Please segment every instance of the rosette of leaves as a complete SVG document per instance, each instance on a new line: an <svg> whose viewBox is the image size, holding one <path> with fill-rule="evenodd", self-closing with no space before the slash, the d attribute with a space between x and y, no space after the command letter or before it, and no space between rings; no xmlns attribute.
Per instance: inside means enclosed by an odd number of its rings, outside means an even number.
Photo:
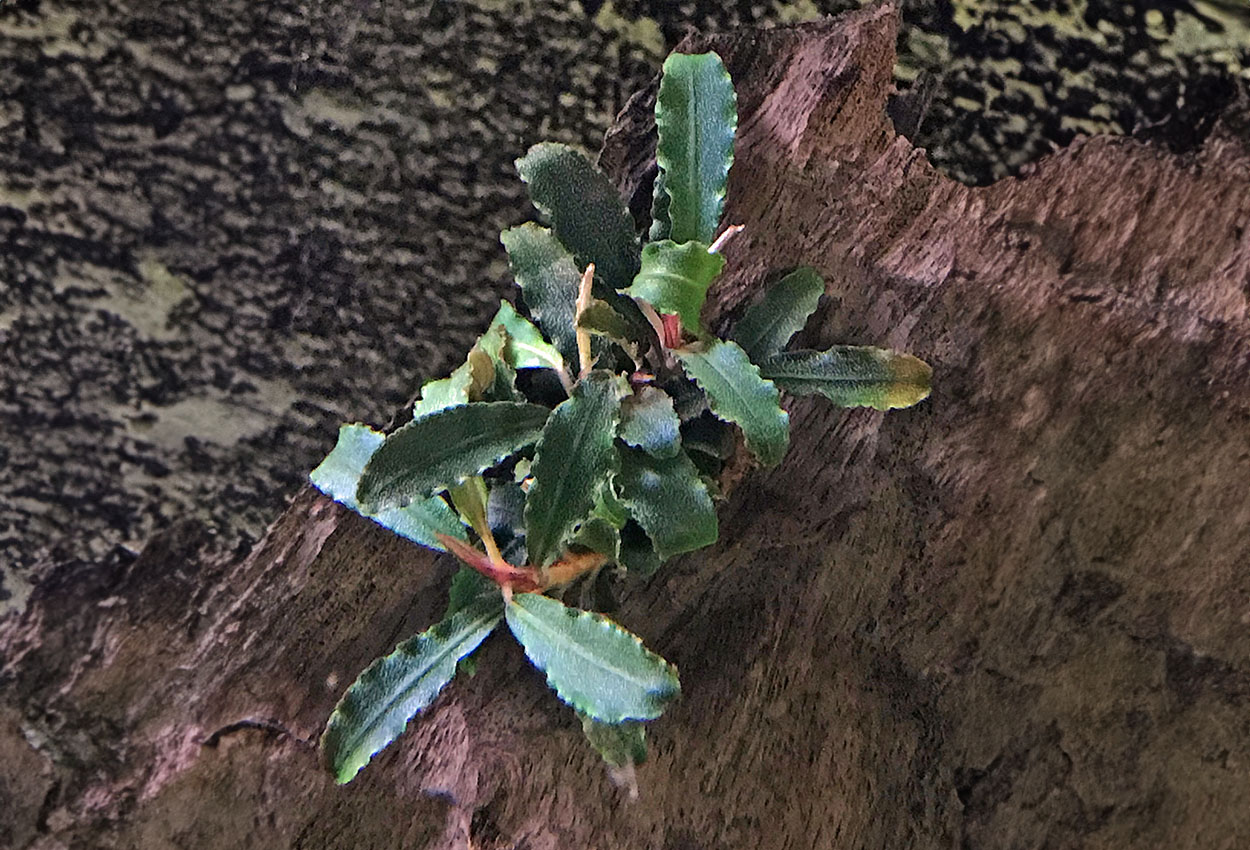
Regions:
<svg viewBox="0 0 1250 850"><path fill-rule="evenodd" d="M838 405L887 409L913 405L928 395L930 368L912 356L869 347L839 346L826 350L786 350L792 336L804 326L824 291L824 281L813 269L799 268L773 284L722 339L708 332L700 316L709 288L725 267L723 213L737 120L735 90L718 55L671 55L664 66L656 107L658 169L652 215L645 245L614 185L584 154L559 143L536 144L516 165L544 222L523 224L501 234L519 290L518 308L506 303L452 375L424 384L411 421L387 435L358 424L342 426L336 447L311 475L312 483L335 500L416 543L453 554L460 562L444 618L364 669L330 716L320 744L327 765L338 782L347 782L441 692L490 633L504 623L557 696L577 712L588 740L618 774L645 757L644 723L658 717L681 690L676 669L608 616L614 581L653 574L666 559L710 545L717 539L716 478L737 444L731 429L739 429L747 450L765 467L779 463L789 444L789 422L780 394L822 395Z"/></svg>

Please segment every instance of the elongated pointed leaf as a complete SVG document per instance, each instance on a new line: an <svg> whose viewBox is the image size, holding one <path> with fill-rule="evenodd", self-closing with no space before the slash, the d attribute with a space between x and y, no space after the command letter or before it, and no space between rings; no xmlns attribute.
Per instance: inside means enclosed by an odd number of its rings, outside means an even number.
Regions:
<svg viewBox="0 0 1250 850"><path fill-rule="evenodd" d="M643 250L641 269L626 292L630 295L647 301L660 313L678 314L685 329L694 334L701 333L700 313L710 285L723 269L725 261L723 255L707 253L708 244L698 242L677 243L669 240L647 243Z"/></svg>
<svg viewBox="0 0 1250 850"><path fill-rule="evenodd" d="M825 288L823 278L812 268L800 268L780 280L766 291L762 300L747 310L743 317L735 326L730 338L739 344L755 363L782 349L794 334L801 330L816 307Z"/></svg>
<svg viewBox="0 0 1250 850"><path fill-rule="evenodd" d="M533 146L516 164L520 177L527 185L533 203L549 220L556 235L575 257L579 269L584 269L588 263L595 263L597 274L615 289L624 288L638 270L639 245L632 218L624 201L610 180L587 157L567 145L548 142Z"/></svg>
<svg viewBox="0 0 1250 850"><path fill-rule="evenodd" d="M748 448L768 467L777 464L785 454L789 441L788 414L781 409L778 390L772 382L762 377L759 369L738 345L730 341L716 340L704 351L677 351L676 355L686 371L706 393L710 408L716 416L740 426Z"/></svg>
<svg viewBox="0 0 1250 850"><path fill-rule="evenodd" d="M542 568L558 558L562 548L576 525L590 515L600 484L614 473L617 459L613 444L618 419L621 389L616 377L606 372L592 372L578 383L571 397L554 410L543 432L531 470L533 481L528 491L525 512L526 536L530 563Z"/></svg>
<svg viewBox="0 0 1250 850"><path fill-rule="evenodd" d="M388 436L366 465L357 490L357 500L371 510L426 497L481 472L522 448L536 441L549 414L547 409L538 405L510 402L494 402L462 405L445 409L413 421Z"/></svg>
<svg viewBox="0 0 1250 850"><path fill-rule="evenodd" d="M621 500L652 542L657 553L663 559L713 544L719 535L715 509L707 489L692 461L682 452L668 459L660 459L636 449L620 448L621 470L617 478Z"/></svg>
<svg viewBox="0 0 1250 850"><path fill-rule="evenodd" d="M566 363L578 363L575 322L576 318L576 302L581 276L572 255L556 238L552 232L531 222L503 231L501 240L508 254L512 271L526 305L537 324L559 352Z"/></svg>
<svg viewBox="0 0 1250 850"><path fill-rule="evenodd" d="M627 721L617 724L608 724L597 721L585 714L579 714L585 736L607 764L617 768L642 764L646 759L647 753L644 724L636 721Z"/></svg>
<svg viewBox="0 0 1250 850"><path fill-rule="evenodd" d="M363 511L354 496L365 465L385 440L384 435L364 425L350 424L341 427L335 448L310 475L310 482L327 495L349 508L371 519L403 537L436 550L445 551L445 547L438 541L436 535L440 534L467 539L464 527L454 512L440 496L417 500L402 508L385 508L375 512Z"/></svg>
<svg viewBox="0 0 1250 850"><path fill-rule="evenodd" d="M503 300L495 317L492 321L491 327L502 326L507 332L504 354L505 358L514 369L541 368L562 369L564 364L562 356L558 350L545 339L537 327L519 314L511 304Z"/></svg>
<svg viewBox="0 0 1250 850"><path fill-rule="evenodd" d="M600 722L617 723L631 719L647 719L657 717L680 690L676 669L662 658L646 649L639 638L625 630L603 615L572 609L549 597L528 593L515 596L504 612L509 627L534 665L545 673L549 684L561 699L579 711Z"/></svg>
<svg viewBox="0 0 1250 850"><path fill-rule="evenodd" d="M669 197L667 217L671 224L670 238L678 242L694 240L709 243L715 238L723 210L727 179L733 160L733 142L737 124L736 96L731 79L717 53L696 54L673 54L665 61L656 106L656 122L658 134L657 161L664 174L664 188Z"/></svg>
<svg viewBox="0 0 1250 850"><path fill-rule="evenodd" d="M496 596L482 598L422 633L399 644L393 653L373 662L347 691L331 716L321 739L324 760L338 783L347 783L379 751L402 734L409 720L429 705L454 675L458 661L476 649L502 618L502 597Z"/></svg>
<svg viewBox="0 0 1250 850"><path fill-rule="evenodd" d="M911 355L874 347L836 346L825 351L796 351L776 354L761 363L761 373L786 391L799 395L819 394L844 407L865 406L881 410L909 407L925 399L930 394L932 369L928 364Z"/></svg>
<svg viewBox="0 0 1250 850"><path fill-rule="evenodd" d="M653 387L643 387L634 394L624 400L621 407L621 421L618 433L619 438L627 444L642 449L659 458L672 458L681 450L680 421L675 411L672 399L667 393Z"/></svg>

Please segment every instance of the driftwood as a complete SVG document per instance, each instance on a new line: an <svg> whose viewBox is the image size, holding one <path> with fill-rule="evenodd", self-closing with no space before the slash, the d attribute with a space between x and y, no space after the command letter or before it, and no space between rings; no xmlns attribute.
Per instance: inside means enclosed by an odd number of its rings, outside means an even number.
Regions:
<svg viewBox="0 0 1250 850"><path fill-rule="evenodd" d="M1224 848L1250 844L1250 720L1250 448L1250 319L1250 143L1227 123L1186 159L1126 139L1087 139L1040 162L1027 176L975 190L944 179L886 120L896 18L888 4L814 25L693 40L724 55L740 91L741 125L728 216L748 229L726 249L731 273L715 294L712 322L732 316L774 270L804 262L823 270L832 288L809 341L878 344L912 351L935 365L933 398L906 413L842 412L810 399L791 403L794 445L779 470L749 472L722 510L722 542L676 562L626 597L621 618L682 669L683 699L654 725L637 803L610 784L575 723L506 638L487 642L478 674L456 685L348 788L335 787L317 764L314 739L342 689L369 660L436 616L451 568L305 488L247 558L216 553L193 524L167 530L128 568L44 582L21 618L0 626L0 846L19 848L903 848ZM602 156L629 190L645 194L648 130L645 95L624 113Z"/></svg>

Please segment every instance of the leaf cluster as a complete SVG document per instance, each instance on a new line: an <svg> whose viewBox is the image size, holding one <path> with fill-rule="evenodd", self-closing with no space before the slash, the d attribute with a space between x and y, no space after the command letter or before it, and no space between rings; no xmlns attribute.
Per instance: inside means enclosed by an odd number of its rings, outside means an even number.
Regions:
<svg viewBox="0 0 1250 850"><path fill-rule="evenodd" d="M347 782L441 692L487 636L503 622L558 697L577 711L588 740L613 768L630 767L646 755L642 722L657 718L681 690L676 669L602 612L612 608L612 588L622 577L649 577L669 558L715 543L717 480L740 434L747 449L765 467L780 463L789 445L789 421L780 394L822 395L839 405L887 409L915 404L928 394L930 369L912 356L875 348L840 346L821 351L786 349L816 308L825 286L819 273L803 267L779 279L721 339L707 330L700 316L709 290L726 265L721 246L738 228L721 229L737 119L734 87L718 55L671 55L666 62L656 105L658 175L645 245L615 186L586 156L564 144L539 143L516 166L544 223L523 223L500 236L521 294L516 306L505 302L459 368L423 387L411 421L386 436L360 424L343 425L334 449L310 476L314 485L339 502L418 544L452 553L460 562L444 618L369 666L341 698L320 742L327 765L339 782Z"/></svg>

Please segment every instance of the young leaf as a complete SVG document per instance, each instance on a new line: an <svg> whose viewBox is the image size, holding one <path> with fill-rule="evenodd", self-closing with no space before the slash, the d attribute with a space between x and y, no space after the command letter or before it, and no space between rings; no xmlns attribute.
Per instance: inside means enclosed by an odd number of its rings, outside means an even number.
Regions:
<svg viewBox="0 0 1250 850"><path fill-rule="evenodd" d="M725 259L721 254L708 254L708 244L697 242L686 242L681 244L668 240L647 243L642 252L641 269L626 292L633 297L646 300L660 313L678 314L685 329L694 335L701 332L700 313L709 287L724 267Z"/></svg>
<svg viewBox="0 0 1250 850"><path fill-rule="evenodd" d="M761 362L761 373L786 391L798 395L820 394L843 407L866 406L881 410L909 407L925 399L930 393L932 370L928 364L914 356L874 347L836 346L825 351L795 351L776 354Z"/></svg>
<svg viewBox="0 0 1250 850"><path fill-rule="evenodd" d="M737 123L736 95L729 75L717 53L696 54L673 54L665 61L656 106L656 122L658 134L657 161L664 174L663 187L669 198L667 216L671 224L670 238L677 242L697 241L709 243L715 238L723 210L727 179L733 159L733 144Z"/></svg>
<svg viewBox="0 0 1250 850"><path fill-rule="evenodd" d="M492 322L491 327L501 326L506 330L507 335L503 353L506 360L515 369L540 368L548 368L559 371L564 365L562 356L556 348L545 340L542 334L536 326L516 312L512 305L504 300Z"/></svg>
<svg viewBox="0 0 1250 850"><path fill-rule="evenodd" d="M446 408L477 401L513 400L515 375L510 366L503 361L502 352L507 336L503 329L492 325L474 344L463 363L453 371L449 377L429 382L423 385L420 399L414 404L413 419L418 419Z"/></svg>
<svg viewBox="0 0 1250 850"><path fill-rule="evenodd" d="M445 551L445 547L437 540L436 535L443 534L467 540L464 527L454 512L440 496L414 501L402 508L389 507L373 512L363 511L354 497L364 466L385 440L384 435L363 425L347 424L341 426L336 446L310 475L311 483L331 498L371 519L405 538L434 549Z"/></svg>
<svg viewBox="0 0 1250 850"><path fill-rule="evenodd" d="M647 753L644 724L636 721L628 721L617 724L608 724L597 721L583 713L578 713L585 736L607 764L617 768L642 764L646 759Z"/></svg>
<svg viewBox="0 0 1250 850"><path fill-rule="evenodd" d="M638 638L602 615L568 608L556 600L533 593L515 595L505 611L507 623L533 664L545 673L549 684L563 701L594 719L606 723L618 723L630 719L647 719L659 716L667 703L679 695L680 685L675 668L659 656L647 650Z"/></svg>
<svg viewBox="0 0 1250 850"><path fill-rule="evenodd" d="M495 627L503 615L502 596L482 598L425 631L399 644L393 653L373 662L345 693L330 718L321 739L322 756L338 783L347 783L378 752L401 734L412 717L428 706L455 674L457 662L475 649Z"/></svg>
<svg viewBox="0 0 1250 850"><path fill-rule="evenodd" d="M623 200L610 179L582 154L567 145L548 142L535 145L516 164L520 177L527 185L533 203L550 221L557 237L573 254L580 270L590 263L595 264L597 274L615 289L624 288L637 272L639 245L632 218Z"/></svg>
<svg viewBox="0 0 1250 850"><path fill-rule="evenodd" d="M780 407L778 390L772 382L762 377L759 369L736 343L717 339L705 351L681 350L675 352L686 371L706 393L710 408L717 417L738 425L742 430L748 448L768 467L777 464L785 454L789 441L788 414Z"/></svg>
<svg viewBox="0 0 1250 850"><path fill-rule="evenodd" d="M801 330L816 307L825 288L823 278L813 268L800 268L780 280L766 291L762 300L750 307L734 328L730 338L739 344L752 360L756 362L782 349L796 332Z"/></svg>
<svg viewBox="0 0 1250 850"><path fill-rule="evenodd" d="M533 480L527 495L525 514L526 535L530 564L544 568L556 559L574 527L591 513L596 493L602 482L614 473L617 458L612 444L619 415L620 388L616 377L606 372L597 371L589 374L577 384L571 397L554 410L542 434L531 470Z"/></svg>
<svg viewBox="0 0 1250 850"><path fill-rule="evenodd" d="M425 497L479 473L522 448L536 441L549 414L547 409L537 405L509 402L467 404L445 409L411 422L388 436L366 465L357 489L356 499L371 510Z"/></svg>
<svg viewBox="0 0 1250 850"><path fill-rule="evenodd" d="M607 337L617 341L628 342L634 331L634 327L622 316L613 309L607 302L593 298L586 310L578 317L577 322L578 327L596 335Z"/></svg>
<svg viewBox="0 0 1250 850"><path fill-rule="evenodd" d="M636 449L621 448L621 470L617 477L622 501L653 543L660 559L701 548L715 542L719 533L716 512L706 487L692 461L682 451L668 459L660 459Z"/></svg>
<svg viewBox="0 0 1250 850"><path fill-rule="evenodd" d="M621 404L621 421L618 433L619 438L627 444L644 450L658 458L672 458L681 450L680 421L675 411L672 398L662 391L653 387L643 387L627 398Z"/></svg>
<svg viewBox="0 0 1250 850"><path fill-rule="evenodd" d="M510 264L525 303L537 324L560 353L565 363L578 363L575 322L576 318L576 302L581 276L573 257L549 229L530 223L507 229L500 236L508 255Z"/></svg>

